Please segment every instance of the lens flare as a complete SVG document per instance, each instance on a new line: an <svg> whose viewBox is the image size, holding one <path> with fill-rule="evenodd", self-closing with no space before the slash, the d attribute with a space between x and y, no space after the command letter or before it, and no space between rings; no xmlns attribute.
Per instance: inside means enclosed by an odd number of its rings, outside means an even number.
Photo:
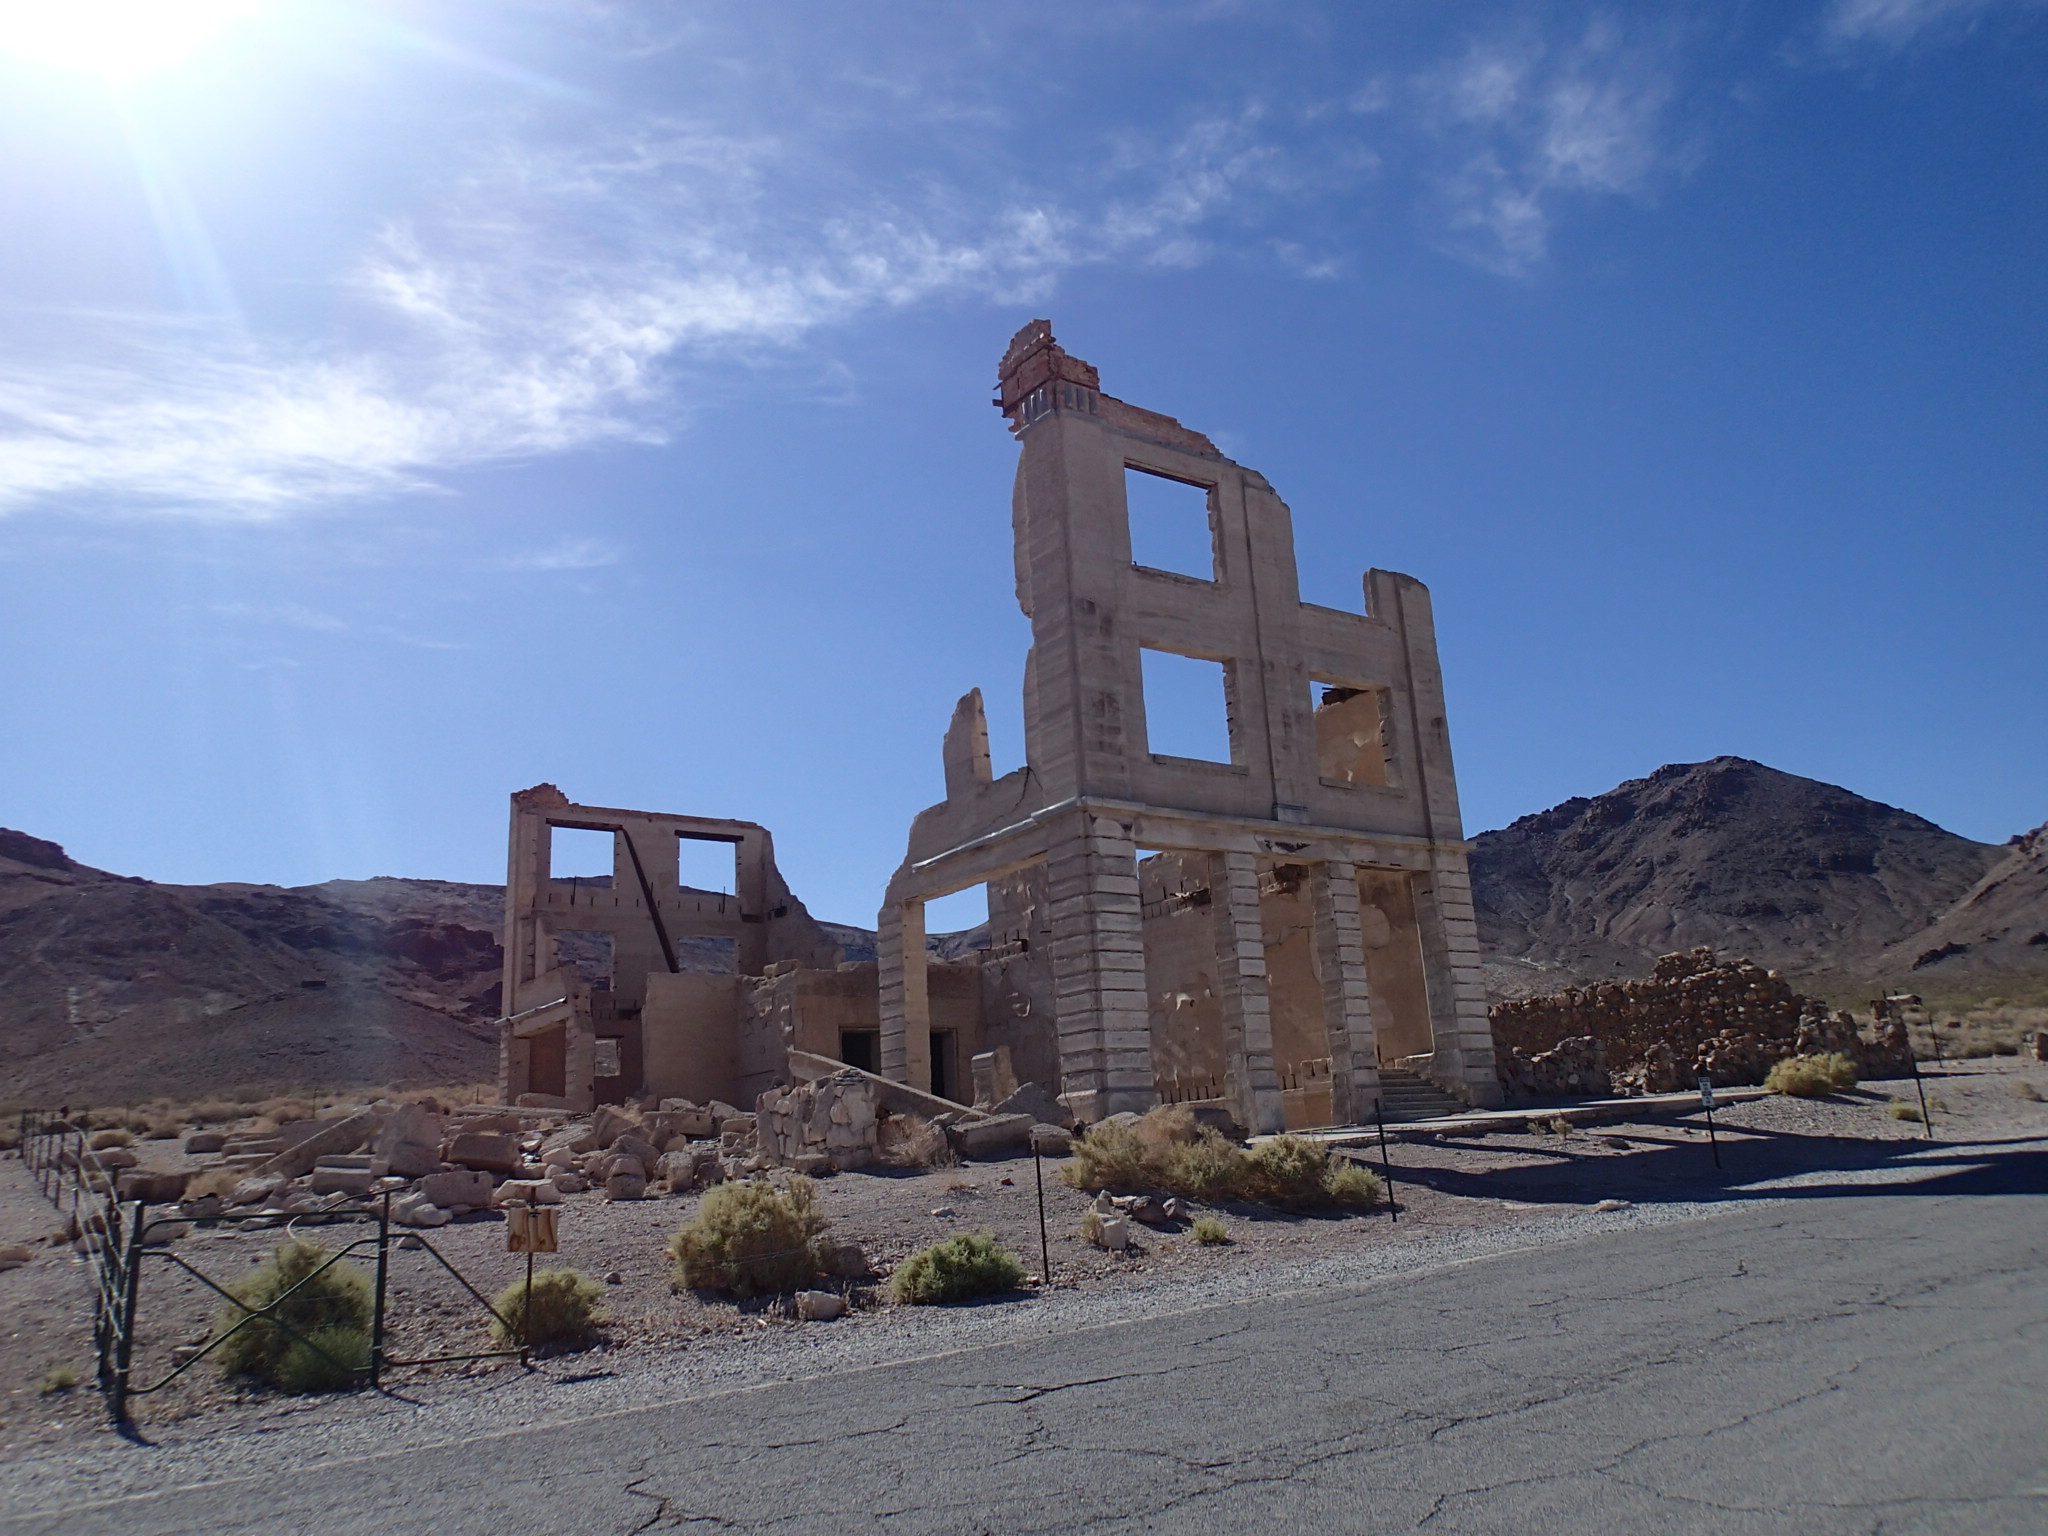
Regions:
<svg viewBox="0 0 2048 1536"><path fill-rule="evenodd" d="M259 11L263 0L0 0L0 49L52 67L98 75L114 83L123 83L183 60L235 20Z"/></svg>

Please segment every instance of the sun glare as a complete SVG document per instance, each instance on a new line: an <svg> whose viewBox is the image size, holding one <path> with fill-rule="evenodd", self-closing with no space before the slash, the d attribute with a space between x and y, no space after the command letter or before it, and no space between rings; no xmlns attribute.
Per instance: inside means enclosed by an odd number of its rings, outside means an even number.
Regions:
<svg viewBox="0 0 2048 1536"><path fill-rule="evenodd" d="M235 19L258 11L262 0L0 0L0 48L52 67L95 74L119 84L183 60Z"/></svg>

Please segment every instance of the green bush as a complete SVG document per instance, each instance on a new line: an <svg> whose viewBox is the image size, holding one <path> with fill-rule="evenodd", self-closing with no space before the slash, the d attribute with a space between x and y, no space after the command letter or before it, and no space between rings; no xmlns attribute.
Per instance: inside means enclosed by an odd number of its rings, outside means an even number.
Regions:
<svg viewBox="0 0 2048 1536"><path fill-rule="evenodd" d="M679 1288L721 1290L742 1297L791 1291L812 1282L819 1271L809 1240L830 1225L815 1209L815 1187L808 1178L792 1176L787 1194L760 1180L719 1184L705 1194L694 1217L676 1232L667 1246Z"/></svg>
<svg viewBox="0 0 2048 1536"><path fill-rule="evenodd" d="M1299 1136L1281 1135L1260 1144L1248 1157L1245 1188L1250 1197L1275 1204L1298 1206L1320 1204L1326 1193L1324 1181L1329 1163L1328 1151L1319 1143Z"/></svg>
<svg viewBox="0 0 2048 1536"><path fill-rule="evenodd" d="M290 1340L274 1365L271 1379L282 1391L303 1395L349 1390L367 1375L371 1359L371 1343L368 1331L351 1325L314 1329L304 1341Z"/></svg>
<svg viewBox="0 0 2048 1536"><path fill-rule="evenodd" d="M249 1316L239 1308L224 1309L215 1325L222 1330L241 1324L218 1348L216 1357L223 1371L266 1381L290 1391L322 1391L353 1381L346 1367L359 1358L367 1366L367 1343L361 1355L333 1352L333 1361L321 1361L319 1341L331 1332L367 1334L373 1310L372 1279L360 1266L345 1260L330 1264L326 1248L291 1239L275 1248L272 1259L230 1288L233 1295L250 1308L264 1309L261 1315ZM287 1363L296 1352L318 1363L319 1369L303 1360ZM329 1381L328 1385L293 1385L316 1380ZM308 1351L306 1340L313 1340L317 1348ZM354 1348L338 1338L336 1344Z"/></svg>
<svg viewBox="0 0 2048 1536"><path fill-rule="evenodd" d="M1858 1080L1858 1071L1854 1062L1844 1054L1836 1053L1825 1056L1796 1056L1780 1060L1770 1069L1763 1086L1773 1092L1805 1098L1817 1098L1854 1086Z"/></svg>
<svg viewBox="0 0 2048 1536"><path fill-rule="evenodd" d="M1192 1141L1167 1143L1153 1154L1159 1185L1168 1192L1207 1202L1231 1198L1244 1187L1247 1154L1212 1128L1203 1127Z"/></svg>
<svg viewBox="0 0 2048 1536"><path fill-rule="evenodd" d="M1231 1241L1224 1223L1212 1216L1203 1216L1194 1221L1189 1233L1197 1243L1205 1246L1228 1245Z"/></svg>
<svg viewBox="0 0 2048 1536"><path fill-rule="evenodd" d="M891 1298L899 1304L950 1304L1013 1291L1021 1285L1025 1274L1019 1260L998 1245L989 1232L958 1233L917 1253L896 1269L891 1279Z"/></svg>
<svg viewBox="0 0 2048 1536"><path fill-rule="evenodd" d="M1158 1181L1151 1150L1130 1125L1095 1125L1073 1141L1071 1159L1059 1170L1061 1179L1072 1187L1083 1190L1102 1189L1138 1190L1154 1187Z"/></svg>
<svg viewBox="0 0 2048 1536"><path fill-rule="evenodd" d="M550 1268L533 1274L530 1311L524 1276L494 1297L493 1307L503 1321L494 1321L491 1328L497 1340L529 1347L557 1344L578 1345L592 1341L603 1318L601 1304L607 1292L604 1285L574 1269Z"/></svg>
<svg viewBox="0 0 2048 1536"><path fill-rule="evenodd" d="M1924 1123L1924 1117L1921 1110L1915 1105L1894 1099L1888 1106L1888 1114L1895 1120L1914 1123Z"/></svg>
<svg viewBox="0 0 2048 1536"><path fill-rule="evenodd" d="M1333 1158L1324 1179L1325 1191L1334 1203L1364 1207L1376 1207L1384 1197L1384 1185L1380 1176L1357 1162L1346 1159Z"/></svg>

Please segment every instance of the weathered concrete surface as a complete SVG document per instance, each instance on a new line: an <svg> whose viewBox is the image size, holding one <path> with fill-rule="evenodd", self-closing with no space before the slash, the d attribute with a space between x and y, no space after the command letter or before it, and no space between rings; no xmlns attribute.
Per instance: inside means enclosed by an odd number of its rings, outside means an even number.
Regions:
<svg viewBox="0 0 2048 1536"><path fill-rule="evenodd" d="M1793 1185L1786 1200L1718 1219L1648 1226L1358 1287L1278 1297L854 1370L592 1415L578 1412L573 1384L545 1419L495 1433L473 1421L443 1444L410 1444L389 1454L300 1461L268 1434L269 1471L237 1453L233 1479L167 1458L163 1491L93 1503L102 1479L3 1487L12 1505L49 1511L0 1521L0 1531L34 1533L270 1532L604 1533L674 1529L948 1532L1411 1530L1493 1536L1637 1536L1647 1531L1743 1536L2021 1536L2048 1523L2048 1448L2039 1432L2048 1358L2048 1229L2040 1196L2012 1191L2043 1188L2040 1147L1966 1152L1940 1181L1845 1192L1845 1184ZM153 1458L167 1453L112 1444L98 1456Z"/></svg>

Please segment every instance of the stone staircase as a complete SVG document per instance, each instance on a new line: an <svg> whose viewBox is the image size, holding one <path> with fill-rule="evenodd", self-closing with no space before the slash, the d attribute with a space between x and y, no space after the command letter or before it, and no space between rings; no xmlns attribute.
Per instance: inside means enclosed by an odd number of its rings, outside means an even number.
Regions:
<svg viewBox="0 0 2048 1536"><path fill-rule="evenodd" d="M1388 1124L1411 1122L1467 1113L1468 1106L1416 1073L1404 1069L1382 1066L1379 1071L1381 1097L1383 1101L1385 1119Z"/></svg>

